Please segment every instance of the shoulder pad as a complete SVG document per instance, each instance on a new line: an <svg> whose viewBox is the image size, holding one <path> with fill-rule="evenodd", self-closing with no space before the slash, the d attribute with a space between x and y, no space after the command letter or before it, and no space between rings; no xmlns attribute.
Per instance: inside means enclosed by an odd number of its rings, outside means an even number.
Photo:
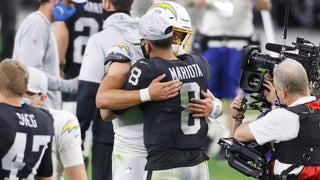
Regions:
<svg viewBox="0 0 320 180"><path fill-rule="evenodd" d="M134 59L134 47L128 43L119 43L111 48L108 52L107 56L105 59L105 65L111 61L118 62L126 62L133 61Z"/></svg>
<svg viewBox="0 0 320 180"><path fill-rule="evenodd" d="M117 62L127 62L131 61L128 57L120 53L116 52L113 52L109 54L108 55L105 59L105 63L104 63L105 65L109 63L110 61Z"/></svg>

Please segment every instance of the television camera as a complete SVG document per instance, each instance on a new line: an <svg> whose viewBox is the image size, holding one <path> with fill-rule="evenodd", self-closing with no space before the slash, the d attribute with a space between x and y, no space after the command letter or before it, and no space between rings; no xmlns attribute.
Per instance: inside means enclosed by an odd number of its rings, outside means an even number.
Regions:
<svg viewBox="0 0 320 180"><path fill-rule="evenodd" d="M287 58L290 58L297 61L301 63L306 70L309 80L310 81L314 82L314 91L318 90L320 87L320 46L317 46L309 41L302 38L298 37L295 42L291 43L295 46L286 46L278 44L266 43L266 49L274 52L279 53L279 57L273 57L267 54L263 54L258 46L252 45L247 46L243 48L242 64L241 65L242 72L240 80L240 88L244 90L244 92L249 93L254 100L254 101L246 103L245 108L248 109L258 110L262 112L267 112L270 108L271 105L266 99L262 92L264 91L263 81L273 81L273 68L283 60Z"/></svg>

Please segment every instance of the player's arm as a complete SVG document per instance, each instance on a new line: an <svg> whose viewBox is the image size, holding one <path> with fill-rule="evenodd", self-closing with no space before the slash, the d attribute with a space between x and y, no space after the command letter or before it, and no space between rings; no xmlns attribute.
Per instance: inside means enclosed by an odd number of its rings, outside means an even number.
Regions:
<svg viewBox="0 0 320 180"><path fill-rule="evenodd" d="M126 81L127 77L131 64L130 60L128 58L127 60L120 62L111 62L108 68L108 71L101 83L98 90L96 98L96 103L98 108L102 108L98 105L106 103L109 107L113 107L114 102L113 101L112 96L116 94L118 93L116 92L122 93L121 89ZM103 108L105 109L100 109L100 113L101 117L104 121L110 121L117 117L116 116L111 110L107 109ZM136 102L135 98L132 99L127 100ZM129 97L131 98L133 97L129 94Z"/></svg>
<svg viewBox="0 0 320 180"><path fill-rule="evenodd" d="M60 69L63 70L64 70L64 66L66 62L66 60L65 58L69 42L69 31L66 23L64 22L55 22L55 29L54 31L57 42L59 56L60 64Z"/></svg>
<svg viewBox="0 0 320 180"><path fill-rule="evenodd" d="M100 115L102 119L102 120L107 121L111 121L117 117L118 116L111 111L112 110L104 109L100 109Z"/></svg>
<svg viewBox="0 0 320 180"><path fill-rule="evenodd" d="M78 165L77 165L65 168L65 171L68 178L68 180L85 180L89 179L87 177L85 166L84 164L80 164Z"/></svg>
<svg viewBox="0 0 320 180"><path fill-rule="evenodd" d="M200 99L194 99L196 98L191 99L191 103L189 105L189 111L194 112L192 116L196 118L205 117L206 117L206 120L210 122L214 119L218 118L222 113L222 104L221 100L217 98L213 95L209 89L206 90L208 91L201 91L201 96L204 98ZM209 65L207 60L205 60L202 56L196 55L190 55L195 58L194 59L198 60L199 66L200 64L204 73L204 77L209 80L210 79L211 71L210 65Z"/></svg>
<svg viewBox="0 0 320 180"><path fill-rule="evenodd" d="M57 145L60 160L65 170L67 176L69 180L87 180L87 175L84 163L81 146L81 141L79 123L76 117L72 114L68 112L64 111L59 111L62 117L66 119L60 119L61 123L60 133L57 135L56 139L58 139L56 143Z"/></svg>
<svg viewBox="0 0 320 180"><path fill-rule="evenodd" d="M167 82L159 82L166 77L164 75L160 75L152 81L147 89L133 90L113 89L103 92L106 93L102 96L103 86L100 90L100 95L98 89L98 93L96 97L97 107L101 109L107 109L114 110L128 108L142 103L145 101L141 97L141 90L145 90L149 97L149 101L159 101L168 99L177 96L183 84L179 80L175 80ZM107 92L110 94L106 94Z"/></svg>
<svg viewBox="0 0 320 180"><path fill-rule="evenodd" d="M96 97L96 106L100 109L112 109L125 108L133 106L140 103L139 92L137 91L129 91L121 90L127 79L128 73L131 65L130 60L126 62L111 62L108 68L108 71L102 81L98 89Z"/></svg>
<svg viewBox="0 0 320 180"><path fill-rule="evenodd" d="M121 89L127 80L128 75L131 64L130 62L124 63L117 62L113 62L109 67L107 73L99 87L98 92L96 98L96 104L98 108L103 109L108 109L113 110L122 109L134 106L139 104L145 101L141 97L141 90L125 90ZM152 81L148 88L143 90L150 98L150 100L156 101L168 99L178 95L178 91L181 89L182 83L177 80L166 82L159 82L166 76L162 75Z"/></svg>
<svg viewBox="0 0 320 180"><path fill-rule="evenodd" d="M211 122L211 118L213 118L214 119L219 117L222 113L222 104L221 100L215 97L210 91L211 90L207 90L207 92L203 91L201 91L201 95L203 96L203 99L196 98L192 98L191 101L191 103L189 103L189 109L191 112L195 112L191 115L196 118L204 117L208 117Z"/></svg>

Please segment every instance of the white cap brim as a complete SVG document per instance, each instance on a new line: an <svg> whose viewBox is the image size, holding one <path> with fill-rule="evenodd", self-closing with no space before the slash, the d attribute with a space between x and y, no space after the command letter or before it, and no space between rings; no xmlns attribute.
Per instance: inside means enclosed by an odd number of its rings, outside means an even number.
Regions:
<svg viewBox="0 0 320 180"><path fill-rule="evenodd" d="M87 3L87 0L72 0L72 2L79 4L83 4Z"/></svg>

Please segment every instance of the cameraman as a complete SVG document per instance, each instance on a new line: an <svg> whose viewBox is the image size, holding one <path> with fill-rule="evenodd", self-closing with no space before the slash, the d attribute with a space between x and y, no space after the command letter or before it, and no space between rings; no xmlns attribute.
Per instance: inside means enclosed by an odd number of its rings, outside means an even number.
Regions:
<svg viewBox="0 0 320 180"><path fill-rule="evenodd" d="M276 158L273 169L273 173L276 175L276 179L320 179L320 153L318 152L320 143L319 132L319 127L314 127L303 132L299 131L300 127L299 115L296 113L296 106L304 108L312 112L320 108L319 102L315 102L315 97L311 96L308 84L308 80L306 72L304 68L299 62L287 59L283 61L274 68L274 83L275 93L282 104L290 108L278 108L269 112L263 117L251 122L243 122L245 110L242 108L245 101L244 97L240 95L235 98L231 104L232 114L234 120L234 130L235 128L234 138L242 142L250 142L255 140L260 146L268 142L274 143ZM308 152L312 157L308 162L313 161L312 165L303 160L302 156L297 155L302 146L299 146L299 140L306 136L314 137L311 147L315 152L313 155L312 152ZM271 95L266 93L271 91L265 91L265 92L266 96ZM304 144L306 139L302 140ZM309 132L316 133L318 134L312 134ZM292 109L295 109L294 113Z"/></svg>

